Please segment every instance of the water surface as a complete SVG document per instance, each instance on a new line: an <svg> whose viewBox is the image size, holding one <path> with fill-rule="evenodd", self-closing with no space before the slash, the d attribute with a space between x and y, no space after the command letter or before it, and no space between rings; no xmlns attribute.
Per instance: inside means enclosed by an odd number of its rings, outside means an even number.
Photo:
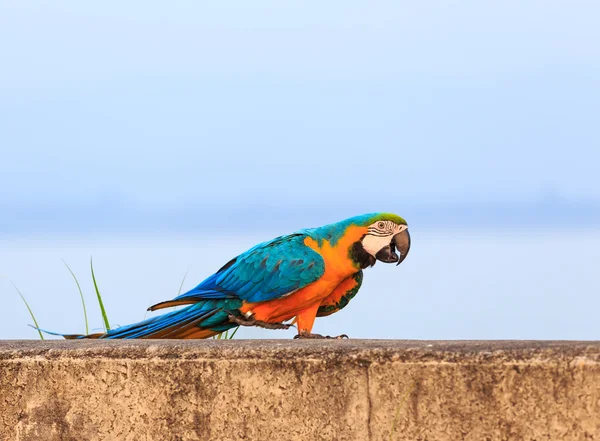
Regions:
<svg viewBox="0 0 600 441"><path fill-rule="evenodd" d="M412 231L413 247L407 260L398 267L380 263L366 271L362 289L345 310L326 318L318 319L313 331L326 334L348 333L351 337L370 338L436 339L600 339L600 270L600 230L574 230L538 231L532 230L471 231L443 230ZM100 329L102 325L89 273L89 258L93 255L96 274L111 323L123 325L143 319L148 306L175 296L185 272L190 269L183 289L190 289L234 256L259 242L283 233L283 231L232 234L221 232L192 236L162 236L74 235L52 238L16 236L0 237L0 296L3 306L0 316L0 339L37 338L36 332L26 326L32 320L9 281L14 281L27 298L42 327L63 332L83 332L84 324L77 287L60 259L67 261L79 278L86 296L92 329ZM290 338L296 331L273 331L243 328L238 333L239 338Z"/></svg>

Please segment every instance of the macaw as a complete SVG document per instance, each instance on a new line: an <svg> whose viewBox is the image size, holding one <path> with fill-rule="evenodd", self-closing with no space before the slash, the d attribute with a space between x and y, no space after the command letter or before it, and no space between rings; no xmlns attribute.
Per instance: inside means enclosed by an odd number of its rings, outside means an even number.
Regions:
<svg viewBox="0 0 600 441"><path fill-rule="evenodd" d="M407 256L411 242L406 221L398 215L386 213L374 213L353 217L340 222L316 228L306 229L259 244L234 258L191 290L173 299L150 306L149 311L178 306L183 308L133 324L113 329L101 334L81 335L62 335L66 338L134 339L194 339L207 338L238 326L257 326L273 329L285 329L295 323L299 332L295 338L328 338L311 332L316 318L327 316L343 309L359 290L363 277L363 270L374 265L378 261L400 264Z"/></svg>

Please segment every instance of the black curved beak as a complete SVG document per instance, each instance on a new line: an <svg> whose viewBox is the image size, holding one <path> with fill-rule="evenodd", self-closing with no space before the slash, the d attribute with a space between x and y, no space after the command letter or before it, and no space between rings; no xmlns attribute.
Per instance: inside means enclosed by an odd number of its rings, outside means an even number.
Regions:
<svg viewBox="0 0 600 441"><path fill-rule="evenodd" d="M376 255L376 259L385 263L392 263L397 262L398 266L406 257L410 249L411 239L408 230L405 230L393 236L391 243L380 250ZM399 255L395 253L397 249Z"/></svg>

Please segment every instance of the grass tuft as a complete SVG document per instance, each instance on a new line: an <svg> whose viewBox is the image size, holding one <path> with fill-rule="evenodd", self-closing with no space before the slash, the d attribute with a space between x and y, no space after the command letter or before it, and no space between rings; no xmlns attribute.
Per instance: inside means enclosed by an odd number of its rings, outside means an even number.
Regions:
<svg viewBox="0 0 600 441"><path fill-rule="evenodd" d="M239 326L234 329L225 331L212 337L214 339L220 340L223 339L233 339L240 327ZM231 335L230 333L231 330Z"/></svg>
<svg viewBox="0 0 600 441"><path fill-rule="evenodd" d="M97 283L94 272L93 263L92 257L90 260L90 265L92 278L95 290L100 308L106 332L111 329L104 305L102 299Z"/></svg>
<svg viewBox="0 0 600 441"><path fill-rule="evenodd" d="M80 294L82 304L85 323L85 335L89 334L88 316L87 315L86 306L84 296L80 285L75 275L67 263L63 260L63 262L71 274L76 284Z"/></svg>
<svg viewBox="0 0 600 441"><path fill-rule="evenodd" d="M90 258L90 266L93 283L98 302L100 308L105 330L105 333L111 329L103 301L95 275L92 258ZM72 270L67 263L63 259L63 262L73 278L77 286L81 299L85 322L86 331L86 335L89 334L89 324L85 300L81 286L77 278ZM32 318L41 340L45 340L42 333L39 329L38 323L28 303L23 295L19 290L15 284L11 282L25 304ZM233 328L212 337L214 339L233 339L239 329L240 326ZM188 274L189 269L185 273L179 288L178 296L181 294L185 280Z"/></svg>
<svg viewBox="0 0 600 441"><path fill-rule="evenodd" d="M45 340L44 339L42 332L39 330L39 326L34 314L31 309L28 303L23 295L14 283L14 282L11 281L11 283L18 293L22 299L26 306L31 316L39 334L41 340Z"/></svg>

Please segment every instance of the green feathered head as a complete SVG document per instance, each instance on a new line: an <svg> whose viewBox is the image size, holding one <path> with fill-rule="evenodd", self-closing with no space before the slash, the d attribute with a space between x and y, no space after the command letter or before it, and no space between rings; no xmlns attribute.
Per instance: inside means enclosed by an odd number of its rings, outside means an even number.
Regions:
<svg viewBox="0 0 600 441"><path fill-rule="evenodd" d="M404 225L408 225L405 219L395 214L391 213L371 213L369 214L362 215L347 219L353 224L360 226L369 226L379 221L384 222L391 222L399 226Z"/></svg>

